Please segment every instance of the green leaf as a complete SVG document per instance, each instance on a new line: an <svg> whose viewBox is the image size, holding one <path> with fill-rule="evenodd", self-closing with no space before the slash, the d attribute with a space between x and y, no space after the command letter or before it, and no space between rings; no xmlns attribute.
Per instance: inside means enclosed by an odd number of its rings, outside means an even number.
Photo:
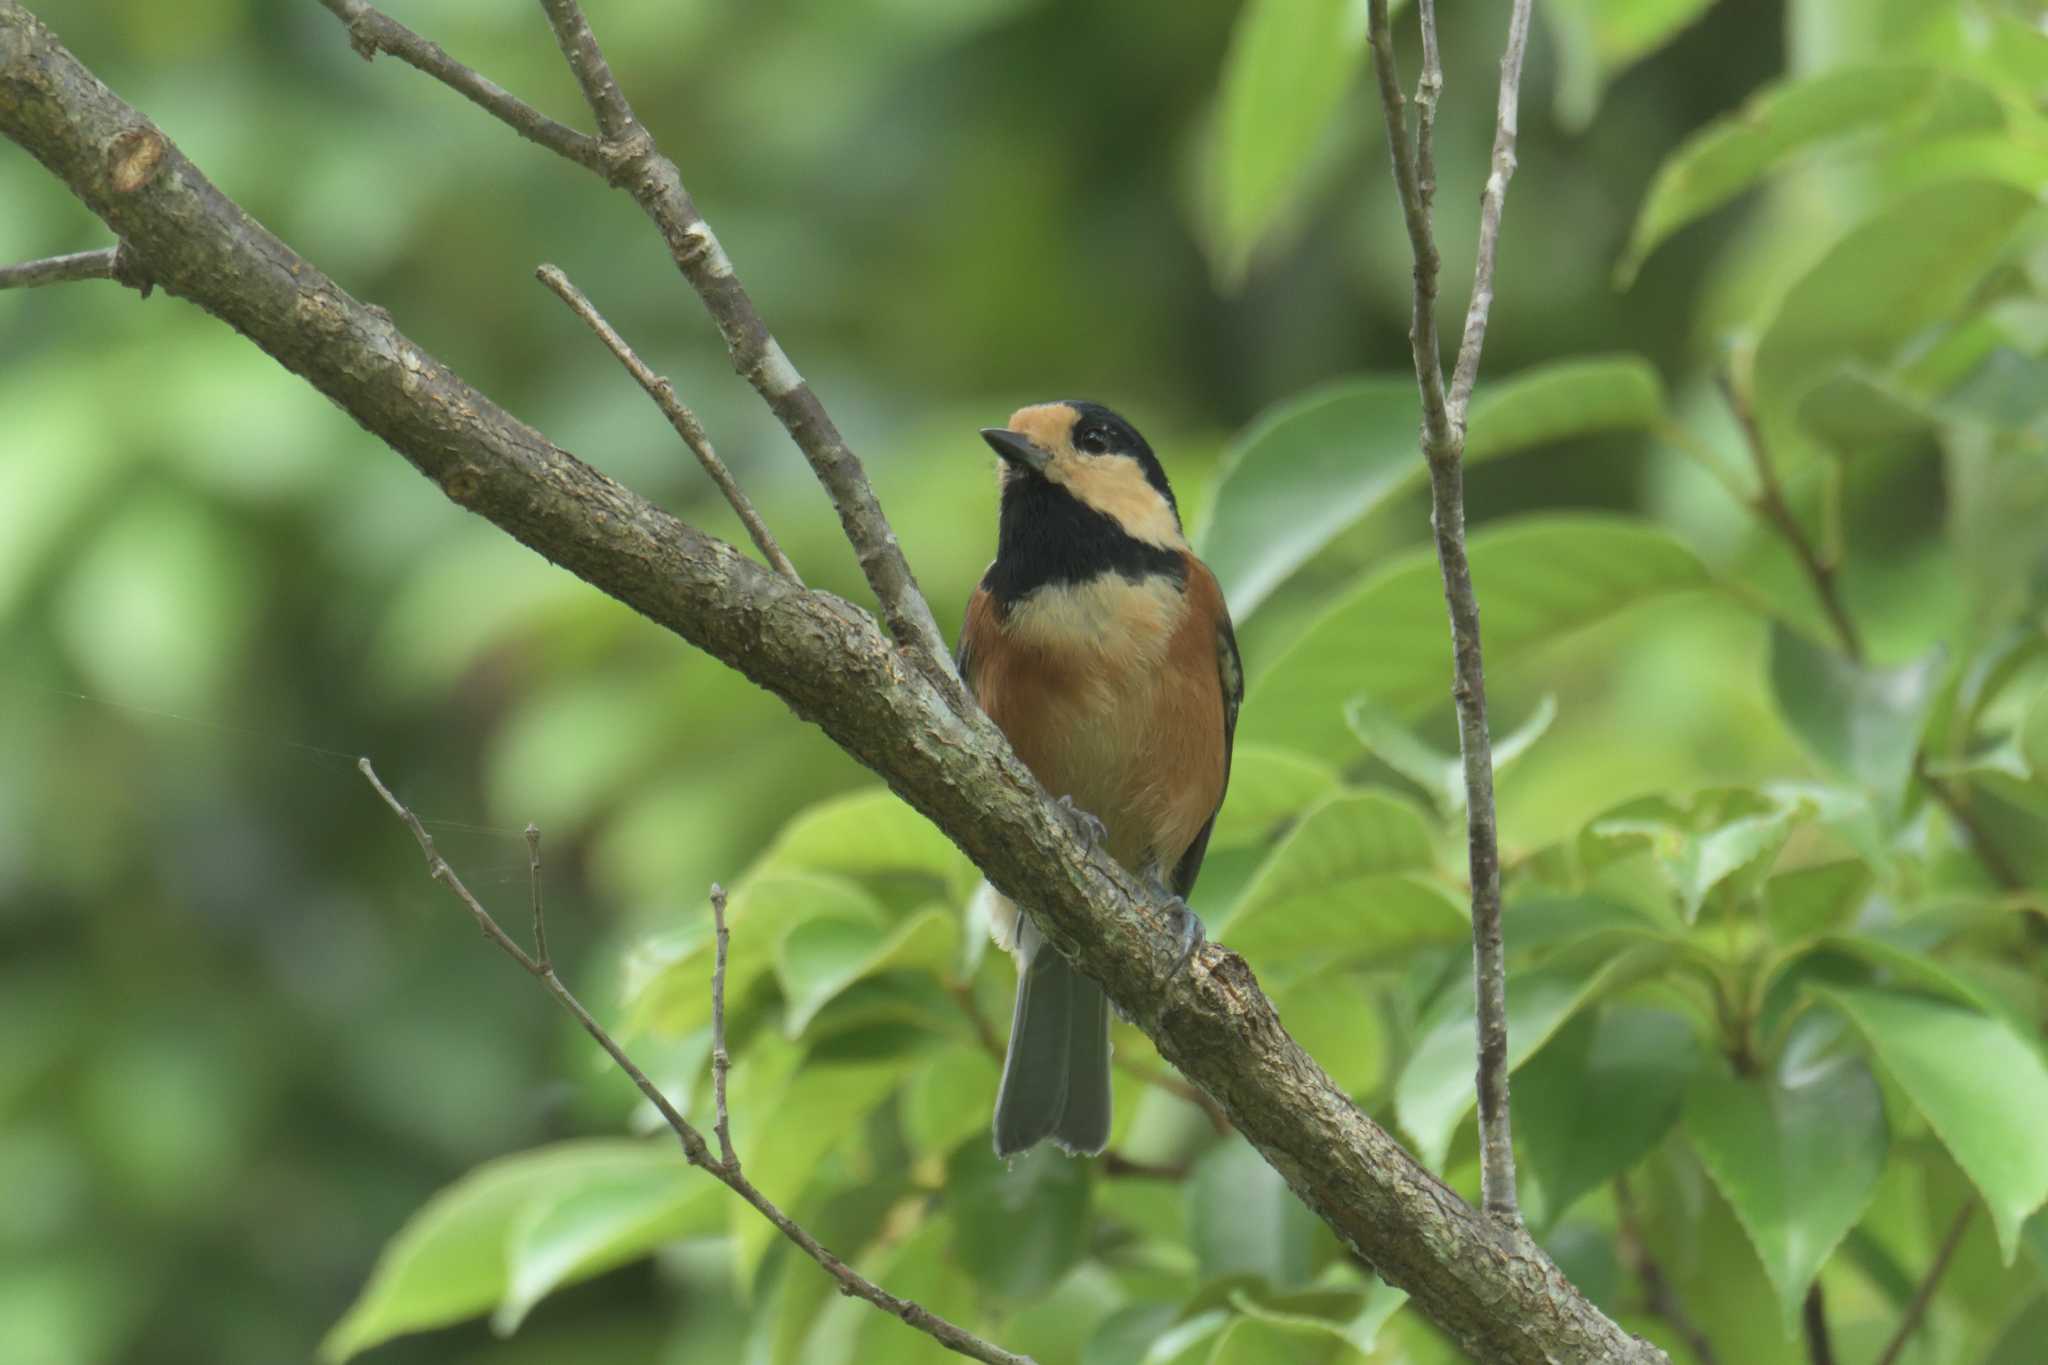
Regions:
<svg viewBox="0 0 2048 1365"><path fill-rule="evenodd" d="M1985 1199L1994 1221L2006 1263L2015 1256L2021 1225L2048 1197L2048 1096L2048 1063L2003 1020L1946 1002L1873 989L1819 991L1852 1022Z"/></svg>
<svg viewBox="0 0 2048 1365"><path fill-rule="evenodd" d="M1246 620L1279 584L1345 529L1390 500L1424 483L1426 473L1416 434L1418 399L1413 378L1371 377L1328 385L1267 410L1231 445L1198 543L1239 621ZM1573 359L1534 367L1478 391L1471 411L1465 458L1471 464L1570 438L1605 431L1650 429L1664 417L1664 394L1654 368L1637 356L1615 355Z"/></svg>
<svg viewBox="0 0 2048 1365"><path fill-rule="evenodd" d="M434 1196L412 1216L382 1252L363 1292L320 1344L321 1359L337 1364L392 1337L469 1318L498 1303L508 1290L507 1242L530 1208L553 1204L581 1190L613 1180L650 1175L659 1183L684 1176L689 1168L674 1145L603 1140L565 1143L486 1163Z"/></svg>
<svg viewBox="0 0 2048 1365"><path fill-rule="evenodd" d="M958 915L931 908L892 928L879 927L871 919L821 915L804 920L788 929L778 948L775 969L785 997L784 1032L793 1039L803 1033L817 1013L854 982L888 969L922 970L943 975L952 964L959 934Z"/></svg>
<svg viewBox="0 0 2048 1365"><path fill-rule="evenodd" d="M962 1145L948 1164L946 1184L954 1228L952 1258L984 1288L1010 1301L1034 1298L1046 1292L1083 1258L1087 1249L1090 1191L1089 1162L1070 1157L1046 1144L1007 1162L996 1157L985 1140Z"/></svg>
<svg viewBox="0 0 2048 1365"><path fill-rule="evenodd" d="M672 1159L594 1176L554 1196L533 1199L514 1225L505 1248L509 1280L491 1323L500 1336L514 1333L535 1304L558 1288L635 1259L668 1242L689 1235L713 1235L725 1224L724 1200L730 1197L721 1186Z"/></svg>
<svg viewBox="0 0 2048 1365"><path fill-rule="evenodd" d="M1352 973L1333 971L1320 973L1276 991L1273 1001L1285 1028L1344 1091L1363 1096L1377 1090L1385 1076L1388 1048L1378 1002L1364 980Z"/></svg>
<svg viewBox="0 0 2048 1365"><path fill-rule="evenodd" d="M1423 1034L1394 1088L1396 1113L1403 1128L1415 1139L1417 1156L1427 1165L1440 1170L1460 1123L1474 1105L1475 1011L1468 983L1455 986L1440 1013ZM1518 1069L1537 1054L1577 1011L1663 954L1661 947L1623 953L1594 974L1566 968L1543 968L1510 975L1507 988L1510 1071Z"/></svg>
<svg viewBox="0 0 2048 1365"><path fill-rule="evenodd" d="M1220 850L1263 842L1282 824L1336 793L1341 784L1334 765L1302 754L1265 745L1240 743L1233 754L1228 792L1212 833L1211 848Z"/></svg>
<svg viewBox="0 0 2048 1365"><path fill-rule="evenodd" d="M814 917L871 923L880 932L888 917L878 901L855 883L837 877L787 871L770 871L749 877L729 894L727 916L730 933L725 996L732 1005L743 1001L757 982L773 973L782 939L795 926ZM711 1011L710 984L715 954L708 911L689 927L643 941L628 954L624 994L634 1025L677 1037L709 1025Z"/></svg>
<svg viewBox="0 0 2048 1365"><path fill-rule="evenodd" d="M793 1212L822 1159L838 1145L858 1133L861 1120L876 1109L902 1079L908 1064L900 1059L870 1064L826 1064L802 1058L793 1061L774 1055L786 1042L772 1049L757 1038L733 1067L731 1105L735 1146L750 1180L786 1211ZM732 1234L738 1277L743 1287L750 1286L763 1254L781 1233L743 1201L730 1201Z"/></svg>
<svg viewBox="0 0 2048 1365"><path fill-rule="evenodd" d="M1767 920L1774 938L1785 944L1845 925L1853 917L1875 881L1870 866L1856 858L1793 869L1773 876L1764 885L1764 902Z"/></svg>
<svg viewBox="0 0 2048 1365"><path fill-rule="evenodd" d="M755 869L755 876L768 871L828 872L858 878L887 874L922 874L949 888L957 888L963 876L971 880L971 865L946 836L888 789L870 789L838 797L808 807L785 827Z"/></svg>
<svg viewBox="0 0 2048 1365"><path fill-rule="evenodd" d="M1807 391L1845 363L1860 361L1881 366L1923 329L1952 317L2010 241L2015 228L2038 202L2033 194L1999 182L1958 179L1905 198L1854 228L1788 291L1757 344L1753 363L1755 409L1782 475L1798 466L1796 452L1806 447L1796 408Z"/></svg>
<svg viewBox="0 0 2048 1365"><path fill-rule="evenodd" d="M1789 1055L1772 1076L1740 1079L1718 1074L1700 1077L1686 1094L1684 1127L1714 1182L1729 1201L1756 1251L1778 1298L1786 1333L1792 1331L1809 1284L1840 1240L1859 1219L1875 1191L1887 1155L1889 1138L1878 1082L1859 1057L1838 1057L1818 1065L1796 1063Z"/></svg>
<svg viewBox="0 0 2048 1365"><path fill-rule="evenodd" d="M1262 968L1311 961L1320 967L1359 957L1377 957L1421 941L1457 939L1466 933L1464 913L1449 891L1421 877L1434 862L1430 827L1417 808L1381 792L1362 792L1334 798L1310 813L1267 857L1236 906L1215 925L1215 934Z"/></svg>
<svg viewBox="0 0 2048 1365"><path fill-rule="evenodd" d="M982 1047L963 1043L950 1046L926 1058L912 1073L904 1095L902 1111L904 1132L914 1152L921 1156L944 1155L972 1134L988 1132L1000 1075L997 1062Z"/></svg>
<svg viewBox="0 0 2048 1365"><path fill-rule="evenodd" d="M1212 249L1218 276L1231 285L1241 280L1257 241L1296 194L1303 175L1357 68L1366 33L1365 7L1354 0L1251 0L1241 9L1223 69L1216 154L1217 220L1212 230Z"/></svg>
<svg viewBox="0 0 2048 1365"><path fill-rule="evenodd" d="M1772 626L1770 678L1775 699L1791 729L1817 758L1886 799L1895 801L1905 788L1942 675L1945 652L1938 648L1916 662L1890 670L1858 664L1781 625Z"/></svg>
<svg viewBox="0 0 2048 1365"><path fill-rule="evenodd" d="M1447 704L1452 668L1443 594L1433 550L1423 549L1403 556L1371 575L1317 619L1254 683L1240 723L1244 738L1316 753L1333 751L1345 739L1344 707L1361 694L1404 714L1429 703ZM1522 658L1570 633L1672 593L1709 587L1710 579L1700 560L1672 535L1645 523L1614 516L1536 516L1488 528L1470 538L1469 555L1483 614L1488 680L1496 687Z"/></svg>
<svg viewBox="0 0 2048 1365"><path fill-rule="evenodd" d="M1239 1317L1225 1329L1208 1357L1208 1365L1329 1365L1333 1362L1355 1359L1341 1335L1319 1323L1274 1320L1270 1318Z"/></svg>
<svg viewBox="0 0 2048 1365"><path fill-rule="evenodd" d="M1672 40L1678 32L1698 19L1714 0L1550 0L1542 9L1558 47L1560 69L1556 99L1556 116L1569 130L1580 131L1591 122L1606 86L1622 72Z"/></svg>
<svg viewBox="0 0 2048 1365"><path fill-rule="evenodd" d="M1196 1163L1186 1189L1189 1238L1204 1279L1238 1275L1255 1276L1274 1289L1305 1286L1314 1276L1330 1240L1322 1224L1288 1188L1283 1178L1242 1138L1232 1135L1207 1151Z"/></svg>
<svg viewBox="0 0 2048 1365"><path fill-rule="evenodd" d="M1685 1091L1699 1065L1700 1051L1687 1020L1669 1011L1615 1005L1571 1020L1521 1072L1514 1089L1516 1132L1527 1174L1540 1194L1544 1223L1553 1224L1583 1195L1630 1168L1656 1145L1677 1119Z"/></svg>
<svg viewBox="0 0 2048 1365"><path fill-rule="evenodd" d="M2037 1297L2011 1321L1985 1356L1981 1365L2034 1365L2039 1360L2042 1342L2048 1339L2048 1294Z"/></svg>
<svg viewBox="0 0 2048 1365"><path fill-rule="evenodd" d="M1894 125L1917 113L1937 84L1931 68L1910 66L1844 67L1763 88L1736 111L1693 135L1660 166L1638 214L1627 250L1616 268L1619 281L1625 288L1646 258L1670 235L1741 193L1794 155L1821 142L1861 130Z"/></svg>
<svg viewBox="0 0 2048 1365"><path fill-rule="evenodd" d="M1462 758L1455 754L1444 754L1429 746L1385 709L1361 697L1346 708L1346 720L1353 733L1374 755L1422 788L1440 810L1461 812L1466 804ZM1557 714L1555 696L1545 694L1524 724L1492 743L1492 764L1496 777L1515 762L1545 733Z"/></svg>

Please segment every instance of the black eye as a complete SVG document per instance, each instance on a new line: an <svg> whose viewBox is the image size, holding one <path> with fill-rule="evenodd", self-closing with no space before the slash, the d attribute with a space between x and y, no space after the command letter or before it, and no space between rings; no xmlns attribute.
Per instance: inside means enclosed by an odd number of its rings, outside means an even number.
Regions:
<svg viewBox="0 0 2048 1365"><path fill-rule="evenodd" d="M1106 431L1099 427L1088 427L1075 434L1074 441L1076 448L1084 453L1097 454L1108 453L1111 448L1109 437Z"/></svg>

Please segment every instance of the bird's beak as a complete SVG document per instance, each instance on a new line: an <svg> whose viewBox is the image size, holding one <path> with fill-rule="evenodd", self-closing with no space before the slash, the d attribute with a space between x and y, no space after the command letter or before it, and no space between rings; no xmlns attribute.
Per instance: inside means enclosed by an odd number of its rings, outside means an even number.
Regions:
<svg viewBox="0 0 2048 1365"><path fill-rule="evenodd" d="M1037 473L1043 473L1052 460L1051 454L1026 436L1007 428L984 428L980 434L997 455L1010 464Z"/></svg>

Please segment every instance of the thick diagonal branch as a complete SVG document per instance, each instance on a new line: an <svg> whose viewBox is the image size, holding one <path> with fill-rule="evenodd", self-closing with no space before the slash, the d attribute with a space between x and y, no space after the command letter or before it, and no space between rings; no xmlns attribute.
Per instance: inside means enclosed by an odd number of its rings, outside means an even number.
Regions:
<svg viewBox="0 0 2048 1365"><path fill-rule="evenodd" d="M1421 443L1431 479L1433 532L1452 632L1455 700L1466 789L1477 1027L1476 1083L1484 1209L1504 1222L1519 1223L1509 1105L1506 981L1497 831L1478 604L1466 551L1462 475L1466 409L1490 314L1493 272L1506 186L1513 169L1519 82L1529 16L1530 0L1515 0L1502 70L1492 168L1484 194L1474 283L1453 384L1446 394L1435 314L1440 260L1432 225L1435 107L1442 91L1433 0L1420 0L1424 61L1415 144L1409 141L1385 0L1369 0L1369 34L1397 189L1415 262L1410 349L1422 398Z"/></svg>
<svg viewBox="0 0 2048 1365"><path fill-rule="evenodd" d="M163 288L227 321L415 465L453 500L757 682L822 730L958 844L1001 892L1031 902L1043 928L1188 1079L1209 1093L1312 1210L1476 1359L1513 1365L1559 1362L1663 1362L1662 1353L1625 1333L1583 1298L1523 1231L1480 1216L1403 1151L1291 1039L1241 958L1212 943L1176 973L1177 945L1148 889L1108 858L1087 848L993 727L964 718L865 613L830 595L806 590L654 507L526 427L401 333L387 314L359 302L229 201L145 118L106 89L16 0L0 0L0 133L24 146L138 251Z"/></svg>

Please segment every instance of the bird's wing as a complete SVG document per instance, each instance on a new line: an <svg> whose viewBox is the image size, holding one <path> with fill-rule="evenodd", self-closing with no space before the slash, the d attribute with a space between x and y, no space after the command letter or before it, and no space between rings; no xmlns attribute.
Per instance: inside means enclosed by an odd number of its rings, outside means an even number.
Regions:
<svg viewBox="0 0 2048 1365"><path fill-rule="evenodd" d="M1222 601L1220 586L1214 586L1218 604L1215 645L1216 660L1223 705L1223 782L1218 792L1217 807L1219 811L1228 787L1235 729L1244 691L1243 671L1232 624L1227 607ZM1201 867L1215 822L1217 812L1213 811L1174 869L1172 885L1175 894L1185 898L1190 894Z"/></svg>

